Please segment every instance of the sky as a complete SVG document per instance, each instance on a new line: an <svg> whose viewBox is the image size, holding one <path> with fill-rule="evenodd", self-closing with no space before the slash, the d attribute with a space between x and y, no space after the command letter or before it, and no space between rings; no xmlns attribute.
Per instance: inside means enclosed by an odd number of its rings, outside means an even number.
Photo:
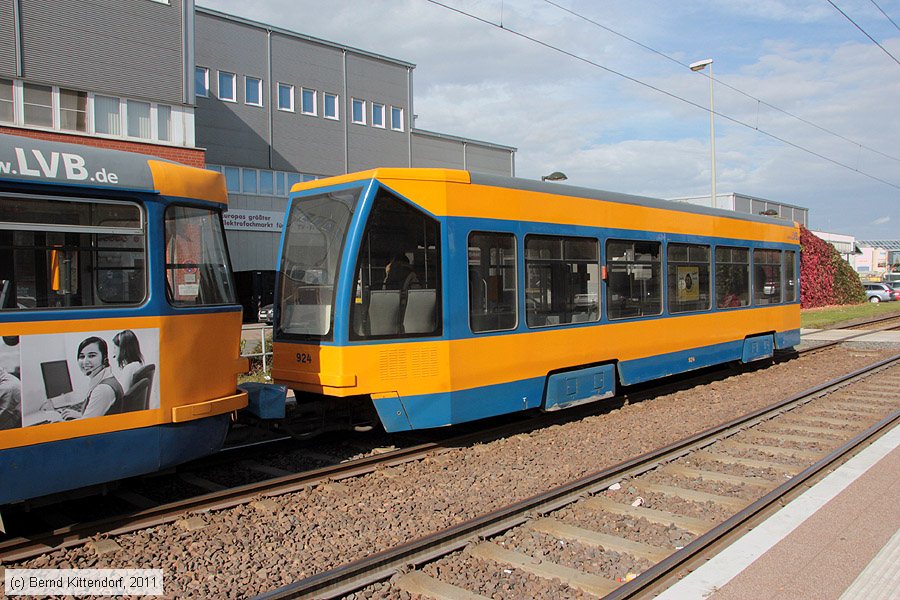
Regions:
<svg viewBox="0 0 900 600"><path fill-rule="evenodd" d="M733 192L809 208L811 229L854 235L859 239L900 239L900 0L816 0L630 0L327 0L199 0L199 5L415 64L413 91L416 128L516 147L516 176L535 180L555 170L567 174L568 184L662 198L710 195L711 179L708 70L694 73L685 65L708 58L713 59L715 123L716 188L719 195Z"/></svg>

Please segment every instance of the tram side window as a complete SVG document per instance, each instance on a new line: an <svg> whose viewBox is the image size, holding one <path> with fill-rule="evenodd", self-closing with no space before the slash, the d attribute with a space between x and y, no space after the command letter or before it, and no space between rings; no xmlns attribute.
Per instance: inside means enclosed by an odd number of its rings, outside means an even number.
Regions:
<svg viewBox="0 0 900 600"><path fill-rule="evenodd" d="M190 307L236 303L233 281L224 238L224 233L219 212L201 208L173 205L166 208L165 216L166 264L166 290L169 301L173 306Z"/></svg>
<svg viewBox="0 0 900 600"><path fill-rule="evenodd" d="M138 304L145 298L145 237L140 207L132 203L93 202L81 199L56 199L19 196L0 196L0 310L15 310L49 308L68 308Z"/></svg>
<svg viewBox="0 0 900 600"><path fill-rule="evenodd" d="M526 308L526 322L529 327L540 327L574 323L593 322L599 320L599 243L596 239L535 235L525 237L525 258L526 280L525 298Z"/></svg>
<svg viewBox="0 0 900 600"><path fill-rule="evenodd" d="M469 317L472 332L500 331L514 329L517 323L517 275L516 242L514 234L502 233L474 232L469 235L467 252L469 297Z"/></svg>
<svg viewBox="0 0 900 600"><path fill-rule="evenodd" d="M659 315L662 311L662 299L661 246L660 242L644 241L621 241L609 240L607 244L607 269L608 273L607 294L608 299L607 308L609 319L615 319Z"/></svg>
<svg viewBox="0 0 900 600"><path fill-rule="evenodd" d="M784 251L784 302L796 302L797 298L797 288L795 260L796 253L793 251Z"/></svg>
<svg viewBox="0 0 900 600"><path fill-rule="evenodd" d="M668 291L668 308L670 313L678 313L707 310L710 308L710 246L670 243L667 247Z"/></svg>
<svg viewBox="0 0 900 600"><path fill-rule="evenodd" d="M436 220L383 189L378 192L369 217L356 264L351 309L350 339L389 338L439 335L442 330L441 306L440 227Z"/></svg>
<svg viewBox="0 0 900 600"><path fill-rule="evenodd" d="M716 275L716 308L731 308L747 306L750 304L750 252L749 248L731 247L717 247L715 251Z"/></svg>
<svg viewBox="0 0 900 600"><path fill-rule="evenodd" d="M778 250L755 249L753 253L754 269L754 305L764 305L781 303L782 265L782 252Z"/></svg>

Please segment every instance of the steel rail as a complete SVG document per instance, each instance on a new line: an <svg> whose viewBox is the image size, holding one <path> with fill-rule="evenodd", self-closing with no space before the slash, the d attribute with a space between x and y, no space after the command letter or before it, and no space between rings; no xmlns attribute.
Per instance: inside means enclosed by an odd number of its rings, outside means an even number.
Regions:
<svg viewBox="0 0 900 600"><path fill-rule="evenodd" d="M646 389L629 391L601 402L582 405L567 410L541 414L539 417L462 435L416 445L348 462L268 479L132 512L85 523L79 523L36 534L0 541L0 563L27 559L50 551L78 546L96 534L119 535L150 527L174 522L191 514L230 508L252 501L254 498L287 494L329 481L336 481L368 474L386 466L392 466L420 459L444 448L468 445L499 437L505 437L611 410L630 403L700 384L722 371L713 366L698 373L674 381L667 380ZM800 354L823 350L846 341L841 340L774 357L774 361L788 360ZM765 361L740 365L736 370L744 372L760 368Z"/></svg>
<svg viewBox="0 0 900 600"><path fill-rule="evenodd" d="M327 571L313 575L258 596L256 600L269 600L293 598L334 598L353 592L402 572L411 566L423 564L464 548L472 541L501 533L530 520L534 515L550 512L569 504L585 494L596 493L623 479L651 470L660 464L680 457L694 450L711 444L751 425L775 416L796 405L802 404L885 368L900 362L900 353L763 408L627 461L447 529ZM812 472L800 481L811 478Z"/></svg>
<svg viewBox="0 0 900 600"><path fill-rule="evenodd" d="M834 464L840 462L863 445L896 426L900 421L900 410L893 413L859 434L821 459L731 517L722 522L637 577L604 596L602 600L621 600L633 598L667 587L666 581L676 576L678 571L707 557L709 550L761 516L774 506L781 506L783 500L794 495L811 480L816 479Z"/></svg>

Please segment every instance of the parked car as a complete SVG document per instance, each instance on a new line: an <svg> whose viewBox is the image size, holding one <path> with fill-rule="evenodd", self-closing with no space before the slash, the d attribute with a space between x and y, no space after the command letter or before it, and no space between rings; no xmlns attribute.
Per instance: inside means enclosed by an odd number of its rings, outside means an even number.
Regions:
<svg viewBox="0 0 900 600"><path fill-rule="evenodd" d="M884 301L894 301L898 300L896 293L890 285L883 283L865 283L864 286L866 292L867 300L870 302L876 303Z"/></svg>
<svg viewBox="0 0 900 600"><path fill-rule="evenodd" d="M896 282L892 283L890 282L884 282L892 288L893 294L895 300L900 301L900 282Z"/></svg>
<svg viewBox="0 0 900 600"><path fill-rule="evenodd" d="M273 304L269 304L259 309L258 316L258 322L265 323L269 325L273 325Z"/></svg>

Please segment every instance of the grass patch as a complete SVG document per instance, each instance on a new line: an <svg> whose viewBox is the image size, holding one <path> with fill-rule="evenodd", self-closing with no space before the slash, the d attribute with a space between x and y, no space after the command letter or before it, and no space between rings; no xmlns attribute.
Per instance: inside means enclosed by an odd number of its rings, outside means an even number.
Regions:
<svg viewBox="0 0 900 600"><path fill-rule="evenodd" d="M900 315L900 302L893 302L871 303L867 302L861 304L825 307L801 310L801 327L819 329L839 323L858 319L873 318L894 315Z"/></svg>

